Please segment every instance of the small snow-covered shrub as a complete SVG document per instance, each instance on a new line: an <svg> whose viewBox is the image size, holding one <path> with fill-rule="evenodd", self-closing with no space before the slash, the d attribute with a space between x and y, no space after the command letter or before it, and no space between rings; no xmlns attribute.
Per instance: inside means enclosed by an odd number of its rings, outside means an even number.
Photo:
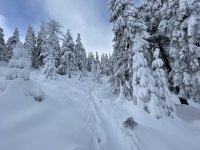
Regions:
<svg viewBox="0 0 200 150"><path fill-rule="evenodd" d="M126 118L128 119L123 123L124 127L132 130L137 126L138 126L138 122L137 124L131 116L130 118Z"/></svg>
<svg viewBox="0 0 200 150"><path fill-rule="evenodd" d="M31 81L29 77L30 75L30 63L27 57L27 50L26 50L21 42L18 42L16 46L13 51L14 51L14 55L12 59L10 61L8 65L9 69L10 68L8 72L6 77L6 81L0 86L0 91L3 92L7 90L8 91L12 91L17 88L20 93L23 93L28 96L32 96L36 101L41 101L44 99L44 95L43 91L34 84L35 83Z"/></svg>
<svg viewBox="0 0 200 150"><path fill-rule="evenodd" d="M41 102L44 98L44 93L41 88L39 88L33 92L30 92L30 96L31 94L37 102L38 101Z"/></svg>

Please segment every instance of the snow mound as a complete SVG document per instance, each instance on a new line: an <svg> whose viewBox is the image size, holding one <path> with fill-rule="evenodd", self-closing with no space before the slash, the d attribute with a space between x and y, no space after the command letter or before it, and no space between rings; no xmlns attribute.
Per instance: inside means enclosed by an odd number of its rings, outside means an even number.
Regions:
<svg viewBox="0 0 200 150"><path fill-rule="evenodd" d="M11 81L8 80L4 82L3 83L0 87L0 90L5 93L10 94L8 93L13 93L13 91L18 91L20 93L24 93L24 95L28 96L32 96L37 101L42 101L44 98L44 92L40 89L42 88L33 83L33 81L29 80L25 82L24 81L23 79L16 79Z"/></svg>
<svg viewBox="0 0 200 150"><path fill-rule="evenodd" d="M6 78L7 81L4 81L0 86L0 91L2 92L13 93L14 89L16 92L16 88L19 92L19 93L23 93L28 96L29 95L33 97L37 101L41 101L44 99L44 95L43 91L32 82L29 78L30 74L30 69L29 71L30 65L30 63L28 59L27 58L27 52L24 48L22 43L20 42L18 42L16 46L13 51L14 51L14 55L13 57L10 61L8 65L9 69L10 68L7 73Z"/></svg>

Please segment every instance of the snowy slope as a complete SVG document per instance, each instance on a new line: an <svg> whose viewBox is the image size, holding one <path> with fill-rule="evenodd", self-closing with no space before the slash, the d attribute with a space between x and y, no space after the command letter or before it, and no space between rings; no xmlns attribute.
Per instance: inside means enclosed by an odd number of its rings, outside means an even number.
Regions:
<svg viewBox="0 0 200 150"><path fill-rule="evenodd" d="M76 150L180 150L200 150L200 145L199 141L200 137L200 109L199 105L192 103L192 106L180 106L174 94L173 97L173 102L176 103L177 113L177 117L173 119L169 117L164 117L158 120L154 117L139 109L129 101L122 105L115 102L117 96L112 93L110 88L106 81L106 77L103 84L98 84L90 82L90 78L85 79L85 82L77 81L77 76L76 72L72 72L72 79L69 79L65 76L59 76L57 81L53 81L45 79L40 75L40 71L36 70L31 72L31 79L42 88L46 95L44 101L40 102L36 102L31 96L25 96L21 89L20 85L17 87L13 87L11 91L0 94L0 150ZM123 122L129 117L133 117L139 125L132 131L128 130L123 127ZM3 82L7 71L7 64L0 62L0 84Z"/></svg>

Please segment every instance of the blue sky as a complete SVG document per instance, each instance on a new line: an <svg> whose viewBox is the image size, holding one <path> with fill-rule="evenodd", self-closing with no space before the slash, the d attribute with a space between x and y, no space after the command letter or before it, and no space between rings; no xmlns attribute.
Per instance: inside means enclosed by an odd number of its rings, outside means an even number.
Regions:
<svg viewBox="0 0 200 150"><path fill-rule="evenodd" d="M112 29L112 24L108 22L109 17L109 13L107 11L107 4L108 0L0 0L0 27L4 28L5 39L12 35L12 34L16 26L19 29L21 42L23 41L29 24L32 25L37 34L41 24L41 20L48 21L49 18L54 19L59 22L63 27L63 32L65 33L69 27L72 34L75 42L77 33L81 33L82 42L85 47L87 52L90 51L94 52L105 53L112 52L112 40L113 36ZM136 7L140 2L140 0L133 0Z"/></svg>

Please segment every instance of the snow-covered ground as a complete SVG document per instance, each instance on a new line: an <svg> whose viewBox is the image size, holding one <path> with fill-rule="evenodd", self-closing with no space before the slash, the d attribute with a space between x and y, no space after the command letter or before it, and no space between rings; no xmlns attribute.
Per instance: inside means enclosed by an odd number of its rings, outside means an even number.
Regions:
<svg viewBox="0 0 200 150"><path fill-rule="evenodd" d="M115 102L117 96L112 93L106 78L103 78L103 84L91 83L89 76L84 82L78 81L76 72L72 72L72 79L68 79L67 76L58 76L57 81L48 80L41 76L40 70L32 70L31 75L31 80L36 84L41 87L45 94L45 99L41 102L37 102L30 96L26 96L22 89L21 85L15 86L0 94L0 150L200 150L200 105L190 102L190 106L181 106L176 96L172 94L172 99L175 104L177 111L177 117L173 118L164 116L159 120L145 112L139 109L129 101L121 105ZM123 122L129 117L133 117L138 124L133 131L128 130L123 127ZM6 63L0 62L0 84L5 81L5 77L8 70Z"/></svg>

